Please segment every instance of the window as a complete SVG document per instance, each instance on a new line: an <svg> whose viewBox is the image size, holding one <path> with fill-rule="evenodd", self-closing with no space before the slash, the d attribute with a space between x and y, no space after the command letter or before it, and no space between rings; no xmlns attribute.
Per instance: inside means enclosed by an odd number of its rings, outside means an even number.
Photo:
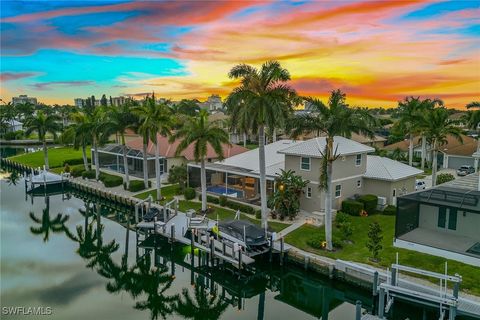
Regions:
<svg viewBox="0 0 480 320"><path fill-rule="evenodd" d="M312 189L311 187L307 187L306 192L306 198L311 198L312 196Z"/></svg>
<svg viewBox="0 0 480 320"><path fill-rule="evenodd" d="M360 166L362 161L362 154L357 154L356 157L355 164L356 166Z"/></svg>
<svg viewBox="0 0 480 320"><path fill-rule="evenodd" d="M362 183L361 180L357 180L357 188L361 188Z"/></svg>
<svg viewBox="0 0 480 320"><path fill-rule="evenodd" d="M301 161L300 168L301 170L310 171L310 165L311 167L310 158L306 157L301 157Z"/></svg>
<svg viewBox="0 0 480 320"><path fill-rule="evenodd" d="M335 188L335 197L337 198L341 197L341 192L342 186L340 185L336 185Z"/></svg>

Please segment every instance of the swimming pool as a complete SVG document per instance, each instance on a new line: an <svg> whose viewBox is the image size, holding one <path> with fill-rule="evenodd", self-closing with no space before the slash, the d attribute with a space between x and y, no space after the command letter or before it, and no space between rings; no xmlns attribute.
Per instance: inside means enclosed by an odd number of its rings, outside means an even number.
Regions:
<svg viewBox="0 0 480 320"><path fill-rule="evenodd" d="M124 170L124 166L122 165L112 164L110 165L106 165L105 167L111 170L117 171L118 172L122 173L126 172Z"/></svg>
<svg viewBox="0 0 480 320"><path fill-rule="evenodd" d="M210 192L222 195L226 195L232 197L239 198L243 198L243 191L241 190L230 188L226 188L222 186L209 186L208 188L207 186L207 191Z"/></svg>

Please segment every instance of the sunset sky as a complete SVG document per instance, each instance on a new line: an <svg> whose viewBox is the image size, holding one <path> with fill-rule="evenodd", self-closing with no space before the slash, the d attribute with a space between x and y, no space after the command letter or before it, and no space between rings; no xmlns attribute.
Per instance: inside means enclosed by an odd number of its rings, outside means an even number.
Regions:
<svg viewBox="0 0 480 320"><path fill-rule="evenodd" d="M343 1L144 1L7 1L1 0L1 98L9 102L12 95L27 94L45 103L72 103L75 97L134 94L139 95L154 91L156 96L173 99L190 98L204 99L214 93L225 97L236 84L226 76L231 67L239 63L258 65L269 59L279 60L291 73L293 86L303 95L325 97L331 89L339 88L346 91L350 105L394 107L405 95L442 98L448 106L458 108L473 100L480 100L480 1Z"/></svg>

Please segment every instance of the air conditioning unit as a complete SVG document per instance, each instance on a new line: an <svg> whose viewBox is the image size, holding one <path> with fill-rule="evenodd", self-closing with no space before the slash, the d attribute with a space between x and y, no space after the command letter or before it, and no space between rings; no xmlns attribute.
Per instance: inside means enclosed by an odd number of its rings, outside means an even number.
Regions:
<svg viewBox="0 0 480 320"><path fill-rule="evenodd" d="M379 210L383 210L387 205L387 198L385 197L378 197L377 208Z"/></svg>

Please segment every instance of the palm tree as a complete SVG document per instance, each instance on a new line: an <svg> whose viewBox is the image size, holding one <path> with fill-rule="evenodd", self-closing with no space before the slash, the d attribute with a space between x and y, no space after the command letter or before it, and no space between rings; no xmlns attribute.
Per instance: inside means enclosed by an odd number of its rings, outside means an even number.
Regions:
<svg viewBox="0 0 480 320"><path fill-rule="evenodd" d="M469 128L469 129L474 130L477 132L477 153L480 153L480 106L480 102L473 102L466 105L467 109L475 108L479 108L478 110L468 110L465 116L464 115L464 120L467 124ZM478 171L478 162L474 170Z"/></svg>
<svg viewBox="0 0 480 320"><path fill-rule="evenodd" d="M162 136L167 137L171 136L171 131L174 125L174 122L172 117L170 108L165 104L159 104L156 108L151 116L153 126L152 131L153 135L151 139L155 146L155 161L156 181L157 197L157 201L161 200L161 183L160 160L160 145L158 139L159 135Z"/></svg>
<svg viewBox="0 0 480 320"><path fill-rule="evenodd" d="M85 170L89 170L89 166L87 154L87 146L91 143L92 139L91 131L92 123L89 121L92 119L82 112L72 113L71 118L74 123L67 128L63 134L66 139L72 139L74 148L77 150L80 148L82 149L82 156Z"/></svg>
<svg viewBox="0 0 480 320"><path fill-rule="evenodd" d="M398 111L399 121L398 123L402 131L408 136L409 142L409 148L408 157L409 165L412 166L413 162L413 158L414 136L419 133L419 124L422 120L422 112L425 106L425 102L418 97L406 97L404 100L398 103Z"/></svg>
<svg viewBox="0 0 480 320"><path fill-rule="evenodd" d="M208 122L208 112L205 110L201 110L195 118L188 118L181 129L171 136L170 140L173 141L176 139L182 139L177 148L176 153L178 155L190 145L194 144L194 155L195 161L201 163L201 182L202 204L202 211L206 212L207 208L206 187L206 173L205 162L207 154L207 150L209 145L211 146L217 155L218 159L223 160L223 144L229 144L229 138L227 133L214 122Z"/></svg>
<svg viewBox="0 0 480 320"><path fill-rule="evenodd" d="M424 132L433 152L432 175L432 185L436 186L437 162L437 156L440 146L446 144L448 136L451 136L463 143L461 135L462 131L449 120L449 114L446 108L443 107L434 109L427 113L420 126L423 132Z"/></svg>
<svg viewBox="0 0 480 320"><path fill-rule="evenodd" d="M92 139L92 146L94 150L94 159L96 176L96 180L99 180L100 172L100 168L98 150L101 144L103 144L108 133L108 131L104 129L109 126L109 121L106 115L104 108L99 107L94 109L92 113L87 113L89 118L90 126L90 132Z"/></svg>
<svg viewBox="0 0 480 320"><path fill-rule="evenodd" d="M423 100L419 107L420 119L419 118L416 124L421 128L422 127L420 124L425 116L435 108L444 106L444 104L442 100L438 99L427 99ZM426 151L426 140L425 132L423 132L420 128L419 132L421 136L422 139L421 144L421 170L424 170L425 166L426 156L427 149Z"/></svg>
<svg viewBox="0 0 480 320"><path fill-rule="evenodd" d="M265 146L265 132L266 128L270 128L283 127L287 118L289 118L293 111L293 104L297 102L297 96L295 90L285 83L290 80L290 74L286 69L282 68L279 62L275 61L268 61L262 65L260 69L244 64L237 65L230 70L229 77L233 79L241 79L240 85L232 91L228 97L226 103L227 108L232 118L232 123L241 123L246 125L254 133L258 132L259 150L260 189L262 220L262 227L267 229L267 204L266 181Z"/></svg>
<svg viewBox="0 0 480 320"><path fill-rule="evenodd" d="M138 118L138 122L135 124L137 133L141 134L143 139L143 147L142 151L143 155L143 166L144 184L145 188L148 188L148 167L147 152L148 144L155 134L156 130L155 129L156 125L155 121L153 117L156 113L157 106L154 99L147 96L140 106L134 107L132 111Z"/></svg>
<svg viewBox="0 0 480 320"><path fill-rule="evenodd" d="M47 115L43 112L39 111L37 114L26 119L25 125L24 125L26 129L25 134L27 136L33 132L37 132L39 141L43 144L44 157L45 167L48 171L49 167L48 154L48 150L46 142L46 134L51 133L56 138L57 133L61 128L58 122L60 120L58 116L54 115Z"/></svg>
<svg viewBox="0 0 480 320"><path fill-rule="evenodd" d="M325 190L325 232L326 236L327 250L332 250L332 185L333 163L339 157L334 147L334 136L341 136L350 138L352 133L362 134L372 137L375 124L375 120L368 112L363 109L357 108L351 108L345 103L346 95L339 90L334 90L331 94L328 105L317 99L311 98L307 99L313 112L312 113L294 118L288 127L290 130L292 137L296 138L303 133L309 134L313 133L318 135L322 134L326 136L326 144L325 149L320 151L323 153L320 171L319 184L320 190Z"/></svg>
<svg viewBox="0 0 480 320"><path fill-rule="evenodd" d="M125 183L127 191L129 187L129 173L127 153L127 148L125 138L125 131L133 126L135 122L131 109L130 102L128 102L118 107L111 106L107 110L107 115L109 119L109 125L108 129L120 136L122 148L123 156L123 165L125 177Z"/></svg>

